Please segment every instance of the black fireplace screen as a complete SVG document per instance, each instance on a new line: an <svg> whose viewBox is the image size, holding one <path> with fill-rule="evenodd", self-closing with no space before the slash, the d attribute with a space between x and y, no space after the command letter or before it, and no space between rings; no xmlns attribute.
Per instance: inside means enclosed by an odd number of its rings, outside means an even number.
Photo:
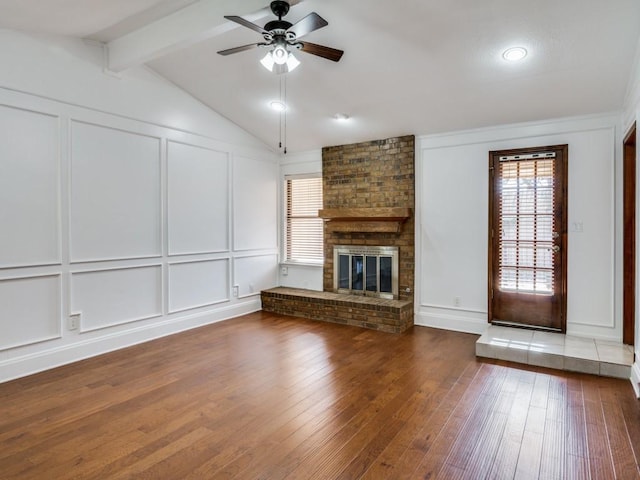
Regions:
<svg viewBox="0 0 640 480"><path fill-rule="evenodd" d="M334 289L339 292L376 296L384 298L397 298L398 266L398 247L348 246L337 246L334 250Z"/></svg>

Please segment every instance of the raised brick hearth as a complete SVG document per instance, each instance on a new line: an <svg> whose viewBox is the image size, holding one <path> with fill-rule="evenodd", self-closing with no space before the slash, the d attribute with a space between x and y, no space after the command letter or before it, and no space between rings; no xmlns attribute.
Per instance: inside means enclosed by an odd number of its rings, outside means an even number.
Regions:
<svg viewBox="0 0 640 480"><path fill-rule="evenodd" d="M413 325L413 305L411 301L405 300L392 300L360 296L282 287L262 291L261 296L263 310L286 315L297 316L310 319L356 326L394 333L400 333Z"/></svg>

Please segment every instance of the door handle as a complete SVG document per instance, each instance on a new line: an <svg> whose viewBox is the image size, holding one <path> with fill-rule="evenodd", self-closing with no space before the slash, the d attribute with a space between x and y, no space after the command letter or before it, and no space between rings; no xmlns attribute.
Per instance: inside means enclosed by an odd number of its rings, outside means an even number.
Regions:
<svg viewBox="0 0 640 480"><path fill-rule="evenodd" d="M560 251L560 246L556 245L555 244L552 248L551 246L551 250L556 253Z"/></svg>

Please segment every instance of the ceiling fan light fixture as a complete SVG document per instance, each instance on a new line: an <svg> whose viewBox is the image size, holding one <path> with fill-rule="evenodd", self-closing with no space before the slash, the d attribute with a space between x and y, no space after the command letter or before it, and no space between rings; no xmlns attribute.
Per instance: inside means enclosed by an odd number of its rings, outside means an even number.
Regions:
<svg viewBox="0 0 640 480"><path fill-rule="evenodd" d="M300 65L300 61L291 53L290 54L289 52L288 57L286 64L289 72L293 71L296 67Z"/></svg>
<svg viewBox="0 0 640 480"><path fill-rule="evenodd" d="M237 15L225 15L224 18L235 23L252 30L262 35L264 41L218 51L217 53L224 56L238 53L258 47L270 47L270 59L264 58L262 64L269 70L278 74L292 71L299 63L295 60L291 60L290 48L295 48L304 52L336 62L340 60L344 52L334 48L305 41L300 43L299 39L315 31L328 25L328 22L315 12L311 12L294 24L282 19L288 13L290 6L290 1L280 0L273 0L270 4L271 11L278 19L266 23L263 27ZM274 68L271 62L284 68Z"/></svg>
<svg viewBox="0 0 640 480"><path fill-rule="evenodd" d="M267 70L272 71L275 64L271 54L271 50L260 60L260 62Z"/></svg>
<svg viewBox="0 0 640 480"><path fill-rule="evenodd" d="M273 61L277 64L280 65L287 63L289 53L283 45L277 45L272 51L271 53Z"/></svg>
<svg viewBox="0 0 640 480"><path fill-rule="evenodd" d="M268 70L277 74L287 73L293 71L296 67L300 65L300 61L291 53L285 50L287 56L285 62L279 62L275 61L274 56L275 58L274 51L270 51L261 59L260 63Z"/></svg>

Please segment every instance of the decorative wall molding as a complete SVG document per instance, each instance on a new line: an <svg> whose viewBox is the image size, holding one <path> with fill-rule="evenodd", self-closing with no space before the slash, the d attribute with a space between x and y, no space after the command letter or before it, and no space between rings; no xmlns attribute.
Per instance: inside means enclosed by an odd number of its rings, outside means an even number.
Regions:
<svg viewBox="0 0 640 480"><path fill-rule="evenodd" d="M169 314L225 303L230 301L231 267L231 257L225 257L227 258L205 259L190 261L177 261L168 263L168 312ZM179 287L174 287L172 282L177 275L174 272L182 266L186 267L191 266L202 266L205 264L223 264L224 272L218 277L192 277L189 286L193 296L197 296L198 292L193 292L194 289L205 286L209 287L209 293L215 293L213 287L222 281L222 287L216 298L207 297L203 299L204 295L201 291L199 296L202 300L189 304L183 305L179 307L173 307L174 302L177 295L173 290ZM202 271L199 275L203 275Z"/></svg>
<svg viewBox="0 0 640 480"><path fill-rule="evenodd" d="M0 351L47 342L61 338L62 308L62 278L61 273L23 276L17 276L0 279L0 304L2 308L3 325L0 337ZM52 306L46 302L53 302Z"/></svg>
<svg viewBox="0 0 640 480"><path fill-rule="evenodd" d="M89 270L72 272L70 282L70 313L81 313L80 332L84 333L160 317L163 315L163 273L162 264L151 264L151 265L110 268L99 270ZM146 287L147 291L142 290Z"/></svg>
<svg viewBox="0 0 640 480"><path fill-rule="evenodd" d="M4 206L0 211L0 223L5 234L0 251L0 269L60 265L62 261L61 220L61 192L60 188L61 172L61 117L45 109L23 107L2 102L0 106L0 128L3 133L3 140L0 146L0 203Z"/></svg>
<svg viewBox="0 0 640 480"><path fill-rule="evenodd" d="M469 189L464 184L459 187L468 209L460 210L460 205L442 208L433 204L433 193L425 183L426 177L439 186L439 179L448 177L448 168L465 168L474 178L486 174L486 151L503 148L554 144L553 140L566 139L569 144L569 303L567 327L576 335L621 340L621 316L618 308L619 286L618 272L622 259L617 253L619 226L617 203L618 157L617 134L620 118L616 115L599 115L503 126L419 137L420 158L416 165L417 202L416 207L416 263L420 272L416 277L416 289L421 304L454 304L454 298L462 297L464 302L477 311L486 304L486 265L478 263L477 259L486 258L486 251L476 248L469 257L462 238L477 238L483 243L488 235L481 224L487 216L482 211L487 194L483 189ZM595 297L584 273L587 264L596 270L597 285L603 295ZM578 302L585 297L596 301L597 311L590 316ZM585 202L595 188L598 196L595 208L586 209ZM451 272L448 277L435 282L433 268ZM469 264L464 272L459 262L460 258L451 254L454 250L462 253ZM571 231L572 221L584 221L584 232ZM456 232L444 246L441 240L446 232ZM457 218L457 224L447 222L448 218ZM425 224L427 214L435 221ZM476 286L470 287L470 274Z"/></svg>
<svg viewBox="0 0 640 480"><path fill-rule="evenodd" d="M241 299L260 295L261 291L268 288L272 285L277 282L278 272L278 255L275 253L238 255L233 260L233 286L238 286L238 298Z"/></svg>
<svg viewBox="0 0 640 480"><path fill-rule="evenodd" d="M167 162L167 240L169 256L190 255L230 252L231 198L231 171L229 153L199 145L167 140L166 152ZM221 224L227 228L221 229Z"/></svg>
<svg viewBox="0 0 640 480"><path fill-rule="evenodd" d="M70 156L69 160L70 182L69 216L70 220L70 259L72 263L109 260L160 257L162 253L162 226L161 137L149 135L138 130L130 130L72 119L70 123Z"/></svg>
<svg viewBox="0 0 640 480"><path fill-rule="evenodd" d="M124 330L109 333L99 336L83 339L70 344L61 345L45 350L40 350L9 358L0 361L0 382L4 382L81 360L149 341L195 328L201 327L261 310L260 298L215 309L215 311L204 312L191 315L173 316L165 318L161 321Z"/></svg>
<svg viewBox="0 0 640 480"><path fill-rule="evenodd" d="M278 209L277 202L278 196L277 165L241 155L234 155L232 161L232 219L232 251L237 252L246 252L269 249L278 249ZM252 192L253 197L248 197L245 192ZM260 202L254 202L252 198L260 198Z"/></svg>
<svg viewBox="0 0 640 480"><path fill-rule="evenodd" d="M425 150L446 147L456 147L502 141L516 140L591 131L609 128L619 122L619 116L615 113L602 115L603 114L559 118L540 121L501 125L475 129L450 132L439 134L417 136L417 150Z"/></svg>
<svg viewBox="0 0 640 480"><path fill-rule="evenodd" d="M58 197L41 193L57 231L54 236L14 232L14 245L23 246L24 255L10 255L6 266L0 253L0 284L7 285L13 278L57 276L56 286L44 279L55 293L41 301L30 297L29 318L35 311L39 319L31 330L21 333L17 328L23 326L10 315L26 309L0 301L0 345L15 324L18 334L10 349L0 349L0 381L51 368L55 366L259 309L259 299L230 299L234 240L250 244L245 253L264 253L265 246L277 250L277 213L276 192L278 155L271 148L144 67L130 72L125 82L106 75L92 60L98 47L72 40L59 45L33 37L8 31L2 35L12 41L6 58L20 67L18 75L5 74L0 89L0 121L5 110L10 126L15 115L27 116L26 124L37 133L27 136L29 149L46 144L48 171L41 170ZM223 248L214 246L201 253L199 246L169 257L168 196L168 159L172 147L181 144L223 154L228 173L223 182L228 205L212 228L225 231ZM169 285L170 265L185 261L226 267L226 275L209 298L225 297L225 301L196 307L197 296L182 295L183 303L172 305L195 307L184 311L169 312L169 295L173 293ZM255 184L233 183L232 158L253 159L247 170L259 170ZM80 225L90 237L103 228L96 242L85 243L86 253L77 235L79 224L70 222L79 205L87 215ZM17 165L11 177L5 168L0 178L14 183L16 192L29 191L30 180L24 180ZM22 218L18 210L6 209L9 221L26 219L37 227L44 224L26 207ZM79 153L107 171L97 180L93 169L78 170ZM245 264L244 283L258 283L261 266L254 272L249 258ZM244 200L247 215L233 222L233 198ZM99 286L78 298L79 286L110 279L105 291ZM255 231L250 221L268 219L273 232ZM85 308L79 330L72 330L69 315ZM140 223L152 226L152 234L140 239L136 230ZM37 246L46 244L53 253L43 259L36 256ZM263 182L274 196L266 205L260 195ZM123 198L125 205L109 220L110 209ZM112 294L121 299L101 305L101 295ZM92 184L80 205L74 194ZM144 185L130 187L132 169ZM5 238L0 238L0 252L11 250ZM232 226L248 220L244 228L234 232ZM119 223L120 216L133 221L124 226ZM184 164L184 168L198 176L198 170ZM55 66L63 55L65 69ZM29 286L18 295L38 290ZM55 326L55 335L37 336L38 332L52 333ZM137 272L144 272L143 279L136 281ZM271 257L266 260L277 266L277 259ZM124 157L134 163L116 162ZM47 74L46 82L37 76ZM0 213L4 228L8 224Z"/></svg>

